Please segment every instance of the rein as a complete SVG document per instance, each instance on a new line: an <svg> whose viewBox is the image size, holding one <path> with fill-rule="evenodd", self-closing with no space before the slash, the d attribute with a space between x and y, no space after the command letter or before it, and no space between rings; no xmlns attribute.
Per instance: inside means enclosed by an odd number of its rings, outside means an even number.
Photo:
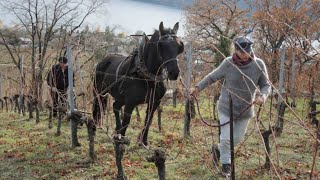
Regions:
<svg viewBox="0 0 320 180"><path fill-rule="evenodd" d="M204 119L201 114L200 111L200 107L198 101L198 100L193 94L192 96L195 101L197 106L197 110L199 114L201 121L206 125L210 127L221 127L230 123L230 121L220 124L211 124L209 123L205 120ZM245 108L241 111L237 117L235 117L234 121L238 120L249 108L253 106L253 103L250 104Z"/></svg>
<svg viewBox="0 0 320 180"><path fill-rule="evenodd" d="M189 93L189 90L188 92L189 94L190 95L191 95L196 103L198 113L202 122L206 125L210 127L221 127L226 125L230 123L230 121L226 122L222 124L212 124L207 122L202 116L200 111L200 107L197 97L196 97L193 95ZM252 105L253 107L254 102L252 103L251 103L239 113L239 114L234 120L234 121L239 119ZM180 81L184 87L188 90L189 89L187 87L182 80L180 76ZM259 109L257 117L258 116L259 116L260 111Z"/></svg>

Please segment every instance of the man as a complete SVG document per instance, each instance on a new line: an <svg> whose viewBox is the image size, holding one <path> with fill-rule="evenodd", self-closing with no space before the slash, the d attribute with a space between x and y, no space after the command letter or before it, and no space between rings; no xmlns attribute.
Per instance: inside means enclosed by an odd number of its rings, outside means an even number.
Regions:
<svg viewBox="0 0 320 180"><path fill-rule="evenodd" d="M50 88L51 96L53 104L53 111L51 112L54 117L58 116L57 115L57 109L59 106L66 107L67 101L67 90L69 85L68 82L68 61L66 57L61 57L58 59L59 63L60 64L53 65L47 76L47 83Z"/></svg>
<svg viewBox="0 0 320 180"><path fill-rule="evenodd" d="M229 98L230 94L233 102L233 116L235 119L233 127L234 145L239 144L245 134L249 120L254 116L254 108L253 104L262 105L266 100L270 92L270 87L267 70L264 61L256 57L252 49L253 42L247 38L240 36L233 40L235 51L231 57L227 57L219 66L200 81L191 92L192 97L197 97L201 91L213 83L219 80L223 80L223 84L222 86L218 104L218 110L220 125L230 121ZM221 126L220 143L213 153L218 155L217 160L221 157L222 171L225 175L229 176L230 174L231 155L230 150L230 124L225 124L227 125ZM250 109L245 110L248 106Z"/></svg>

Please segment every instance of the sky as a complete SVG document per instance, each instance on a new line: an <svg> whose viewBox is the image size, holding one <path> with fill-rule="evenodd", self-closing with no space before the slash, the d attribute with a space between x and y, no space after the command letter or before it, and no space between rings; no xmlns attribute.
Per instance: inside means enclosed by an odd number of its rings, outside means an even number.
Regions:
<svg viewBox="0 0 320 180"><path fill-rule="evenodd" d="M99 14L89 16L85 22L93 29L100 27L101 30L104 30L106 26L117 27L116 33L123 32L129 35L141 30L148 34L153 34L154 29L158 29L160 22L163 21L165 27L173 27L176 22L179 22L180 26L178 32L179 37L184 35L184 27L185 22L183 14L183 11L176 7L172 8L167 6L130 0L110 0ZM0 18L3 22L4 25L9 25L13 23L14 17L4 12L0 12Z"/></svg>

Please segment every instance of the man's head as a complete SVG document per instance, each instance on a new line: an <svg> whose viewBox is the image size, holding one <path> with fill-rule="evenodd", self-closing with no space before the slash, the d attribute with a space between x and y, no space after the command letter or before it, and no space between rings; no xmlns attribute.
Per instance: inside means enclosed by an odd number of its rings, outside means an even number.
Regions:
<svg viewBox="0 0 320 180"><path fill-rule="evenodd" d="M252 50L253 52L252 48L253 42L249 39L248 38L243 36L238 36L240 37L235 38L233 41L237 55L242 59L247 59L250 57Z"/></svg>
<svg viewBox="0 0 320 180"><path fill-rule="evenodd" d="M66 57L61 57L57 60L59 61L61 67L64 67L68 66L68 61Z"/></svg>
<svg viewBox="0 0 320 180"><path fill-rule="evenodd" d="M253 43L251 40L246 37L242 36L238 36L240 37L235 38L233 41L236 50L239 50L249 53L252 51L252 47Z"/></svg>

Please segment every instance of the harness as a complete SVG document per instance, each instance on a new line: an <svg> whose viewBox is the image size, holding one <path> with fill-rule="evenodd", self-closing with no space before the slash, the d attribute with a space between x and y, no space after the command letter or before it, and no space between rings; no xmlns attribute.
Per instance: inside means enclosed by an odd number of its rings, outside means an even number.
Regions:
<svg viewBox="0 0 320 180"><path fill-rule="evenodd" d="M119 87L120 93L122 93L122 88L123 83L125 80L125 78L128 78L131 73L132 75L133 71L132 70L136 69L134 68L130 70L130 69L132 62L135 58L136 58L137 54L135 50L133 53L120 62L116 70L116 80L113 82L99 94L103 95L101 96L106 96L106 93L115 85L120 82L121 82L120 86ZM129 59L131 61L127 69L125 74L120 77L119 76L119 72L120 68L125 61ZM133 79L132 76L131 79ZM128 72L130 71L130 73Z"/></svg>
<svg viewBox="0 0 320 180"><path fill-rule="evenodd" d="M113 82L106 88L100 93L103 96L115 85L120 82L119 90L122 94L123 90L122 86L126 79L134 79L131 75L135 73L146 81L161 82L165 80L167 78L162 75L163 74L160 75L154 74L149 71L146 66L144 60L143 52L146 44L142 43L138 49L134 51L133 52L133 53L119 63L116 70L116 80ZM119 73L121 67L126 60L130 60L130 63L124 75L120 76ZM158 44L161 38L164 37L176 37L176 35L174 34L167 34L169 35L164 35L160 37L157 43L157 48L159 48ZM178 59L176 58L171 58L162 63L161 67L162 66L172 61L176 61ZM159 52L159 50L157 50L159 59L163 59ZM142 42L145 42L145 39L143 39ZM134 63L133 67L132 63Z"/></svg>
<svg viewBox="0 0 320 180"><path fill-rule="evenodd" d="M136 73L137 71L138 76L145 78L145 80L149 81L153 81L160 82L165 80L165 78L161 76L158 76L148 71L148 70L143 60L144 59L143 52L143 51L145 47L145 43L143 43L140 47L139 51L138 52L138 56L134 59L135 63ZM144 42L144 41L145 40L141 41Z"/></svg>

